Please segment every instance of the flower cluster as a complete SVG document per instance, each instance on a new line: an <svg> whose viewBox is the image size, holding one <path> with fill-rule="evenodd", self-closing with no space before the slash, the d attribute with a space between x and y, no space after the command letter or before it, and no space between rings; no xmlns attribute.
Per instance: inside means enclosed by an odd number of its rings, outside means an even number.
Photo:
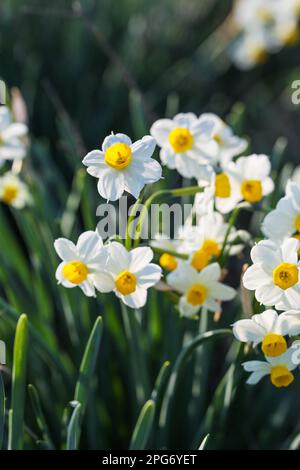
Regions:
<svg viewBox="0 0 300 470"><path fill-rule="evenodd" d="M11 170L6 172L0 176L0 201L14 208L21 209L30 202L30 196L26 184L17 176L21 168L20 164L25 157L27 152L28 142L28 128L24 123L14 122L11 111L5 106L0 106L0 167L4 167L5 163L11 162L12 166Z"/></svg>
<svg viewBox="0 0 300 470"><path fill-rule="evenodd" d="M275 310L269 309L259 315L254 315L251 320L240 320L234 324L233 329L235 336L241 341L251 342L255 345L262 342L262 350L268 362L255 361L245 362L244 369L252 373L247 383L257 383L265 374L271 374L271 381L277 387L289 385L293 379L291 371L299 365L297 361L293 361L293 352L298 343L294 342L289 349L285 337L298 335L300 331L300 265L299 261L300 203L300 189L296 183L289 181L286 188L286 195L280 199L275 209L268 213L262 224L262 231L268 239L261 240L251 249L251 258L253 263L246 271L243 278L245 289L254 290L257 301L267 307L273 307L280 312L279 316Z"/></svg>
<svg viewBox="0 0 300 470"><path fill-rule="evenodd" d="M233 13L234 21L240 33L233 45L231 52L232 58L239 68L244 69L249 69L264 62L267 58L269 54L277 52L283 47L294 45L299 39L300 0L237 0Z"/></svg>

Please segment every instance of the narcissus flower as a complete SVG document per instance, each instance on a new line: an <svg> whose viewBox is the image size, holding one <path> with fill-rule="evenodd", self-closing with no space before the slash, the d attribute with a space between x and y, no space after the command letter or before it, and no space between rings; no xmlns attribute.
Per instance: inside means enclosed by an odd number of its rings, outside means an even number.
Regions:
<svg viewBox="0 0 300 470"><path fill-rule="evenodd" d="M162 271L158 265L151 263L153 256L153 251L148 247L140 247L129 251L121 244L117 242L112 242L108 247L108 259L105 267L107 274L103 276L103 284L107 292L112 291L127 305L132 308L141 308L146 304L147 298L147 289L155 285L160 280Z"/></svg>
<svg viewBox="0 0 300 470"><path fill-rule="evenodd" d="M234 289L219 282L221 274L220 266L216 263L211 264L205 267L200 273L187 262L183 261L177 266L179 267L167 276L167 283L182 294L179 303L179 311L182 316L193 318L199 311L202 307L211 311L216 311L220 309L219 301L225 301L233 299L236 294Z"/></svg>
<svg viewBox="0 0 300 470"><path fill-rule="evenodd" d="M286 387L292 383L294 379L293 373L291 372L299 366L299 362L296 358L296 347L300 346L300 341L295 341L291 347L286 352L279 356L273 357L266 357L267 362L254 360L245 362L242 365L244 370L251 373L246 383L253 385L257 384L263 377L269 375L272 384L277 388Z"/></svg>
<svg viewBox="0 0 300 470"><path fill-rule="evenodd" d="M255 346L261 343L261 348L265 356L274 357L281 355L287 350L287 343L284 337L285 335L292 336L300 334L300 318L295 314L290 314L286 312L279 315L276 311L269 309L260 314L254 315L249 319L243 319L238 321L233 324L233 333L238 340L244 342L250 342Z"/></svg>
<svg viewBox="0 0 300 470"><path fill-rule="evenodd" d="M246 140L234 135L233 130L218 116L212 113L202 114L202 119L212 120L215 124L213 130L212 138L208 143L202 142L201 147L202 151L207 155L209 155L211 162L215 164L218 163L225 165L230 162L232 158L239 155L246 150L248 144Z"/></svg>
<svg viewBox="0 0 300 470"><path fill-rule="evenodd" d="M228 224L224 222L224 219L222 215L216 212L213 212L202 216L198 222L197 226L185 226L181 228L179 235L181 240L180 251L191 254L191 263L194 268L198 270L202 269L210 262L212 258L217 258L220 256L225 238L228 230ZM243 249L243 244L238 244L234 245L233 242L238 239L242 239L245 241L250 238L246 231L238 231L233 227L229 234L227 242L230 246L229 254L233 255L236 254Z"/></svg>
<svg viewBox="0 0 300 470"><path fill-rule="evenodd" d="M83 160L83 164L88 167L87 172L98 179L98 192L105 199L114 201L119 199L125 191L137 198L145 185L156 182L161 178L162 170L160 164L152 158L155 147L155 140L150 136L146 136L134 143L131 140L127 135L118 133L107 136L102 145L102 150L94 150L88 153Z"/></svg>
<svg viewBox="0 0 300 470"><path fill-rule="evenodd" d="M57 239L54 244L55 249L58 255L62 260L57 269L56 276L57 282L67 288L80 287L86 296L91 297L96 297L95 288L101 292L106 292L106 288L105 281L106 277L104 271L107 259L107 249L103 246L103 242L100 236L95 231L87 231L80 235L76 245L70 240L63 238Z"/></svg>
<svg viewBox="0 0 300 470"><path fill-rule="evenodd" d="M201 151L201 144L206 141L211 140L215 124L214 120L208 117L201 116L198 119L194 113L182 113L175 116L174 119L161 119L156 121L152 126L150 132L155 139L157 143L161 148L160 154L161 162L169 168L177 170L182 176L190 178L199 178L207 174L207 170L211 171L211 168L208 169L205 165L210 162L210 156Z"/></svg>
<svg viewBox="0 0 300 470"><path fill-rule="evenodd" d="M179 240L170 239L166 234L156 234L154 238L151 242L151 247L157 248L161 250L165 250L165 253L161 254L159 261L160 266L168 271L172 271L176 269L178 265L178 259L173 255L168 253L168 251L174 251L176 252L179 248L180 244Z"/></svg>
<svg viewBox="0 0 300 470"><path fill-rule="evenodd" d="M26 156L27 148L27 139L28 129L26 125L22 123L16 123L12 121L12 117L10 112L8 108L2 105L0 108L0 167L5 160L18 160L22 159Z"/></svg>
<svg viewBox="0 0 300 470"><path fill-rule="evenodd" d="M300 300L299 265L298 258L299 240L292 238L288 238L280 245L270 240L263 240L251 249L251 258L254 264L249 267L246 271L243 278L243 283L246 288L250 290L255 290L255 296L258 301L264 305L269 306L274 306L278 310L287 310L299 308Z"/></svg>
<svg viewBox="0 0 300 470"><path fill-rule="evenodd" d="M285 238L295 235L300 234L300 186L294 182L288 181L286 188L286 196L280 199L275 210L271 211L265 218L262 225L262 230L265 235L271 239L281 241Z"/></svg>
<svg viewBox="0 0 300 470"><path fill-rule="evenodd" d="M238 37L230 49L231 58L238 68L245 70L249 70L255 66L263 64L267 60L269 53L273 51L273 46L268 35L265 30L255 28L252 30L246 31Z"/></svg>
<svg viewBox="0 0 300 470"><path fill-rule="evenodd" d="M23 182L22 182L18 176L10 172L0 177L0 200L4 203L17 209L23 209L27 205L31 203L31 197L27 185Z"/></svg>

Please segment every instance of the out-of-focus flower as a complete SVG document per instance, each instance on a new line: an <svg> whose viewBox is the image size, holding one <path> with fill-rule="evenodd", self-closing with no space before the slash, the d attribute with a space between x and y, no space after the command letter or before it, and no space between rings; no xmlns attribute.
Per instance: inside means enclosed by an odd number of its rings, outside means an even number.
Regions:
<svg viewBox="0 0 300 470"><path fill-rule="evenodd" d="M201 307L211 311L216 311L220 309L219 301L225 301L233 299L236 294L234 289L219 282L221 271L219 264L215 263L209 265L199 272L187 262L181 261L177 269L167 275L167 283L182 294L179 303L179 311L182 316L193 318L199 311Z"/></svg>
<svg viewBox="0 0 300 470"><path fill-rule="evenodd" d="M182 113L177 115L172 119L161 119L156 121L152 126L150 132L155 139L157 143L161 148L160 153L161 162L169 168L177 170L182 176L190 178L197 178L206 177L212 171L211 167L207 167L207 164L211 163L211 157L201 150L201 144L212 139L215 123L211 117L201 116L198 119L194 113Z"/></svg>
<svg viewBox="0 0 300 470"><path fill-rule="evenodd" d="M171 251L177 251L180 245L180 241L178 240L171 239L167 235L163 234L156 234L154 238L151 242L152 247L156 248L167 251L161 255L159 260L160 266L168 271L172 271L177 268L178 264L178 259L173 255L166 252Z"/></svg>
<svg viewBox="0 0 300 470"><path fill-rule="evenodd" d="M26 125L22 123L13 122L10 110L7 107L3 106L0 109L0 166L3 166L4 161L8 160L10 161L23 159L26 155L28 142L27 139L28 129Z"/></svg>
<svg viewBox="0 0 300 470"><path fill-rule="evenodd" d="M267 362L265 361L247 361L242 364L244 370L251 373L246 383L253 385L257 384L264 376L270 375L271 383L278 388L282 387L286 387L293 382L294 378L292 371L300 365L293 361L293 354L296 352L293 346L299 344L299 341L295 341L292 346L283 354L275 357L266 357Z"/></svg>
<svg viewBox="0 0 300 470"><path fill-rule="evenodd" d="M81 234L76 245L70 240L64 238L60 238L55 241L54 246L57 253L62 260L56 271L56 278L59 283L68 288L80 287L86 296L91 297L96 297L95 288L101 292L107 292L107 287L106 283L108 276L103 272L107 259L107 249L103 244L102 238L95 231L88 231Z"/></svg>
<svg viewBox="0 0 300 470"><path fill-rule="evenodd" d="M262 342L262 350L265 356L274 357L281 355L287 350L287 343L284 337L287 335L292 336L300 334L300 319L293 311L294 315L289 315L289 312L285 312L279 315L275 310L269 309L260 314L253 315L251 319L243 319L238 321L233 324L233 334L240 342L250 342L255 346ZM300 314L300 310L296 313Z"/></svg>
<svg viewBox="0 0 300 470"><path fill-rule="evenodd" d="M261 240L251 251L251 258L254 264L249 267L245 273L243 279L243 283L246 288L250 290L255 290L255 296L258 301L264 305L269 306L274 306L278 310L287 310L299 308L300 300L299 266L298 257L299 241L293 238L288 238L280 245L270 240Z"/></svg>
<svg viewBox="0 0 300 470"><path fill-rule="evenodd" d="M240 202L241 198L238 182L235 173L231 170L235 169L233 162L222 167L221 172L212 174L209 182L209 186L205 189L203 196L198 196L195 200L194 209L199 216L207 207L207 212L210 212L213 207L214 203L218 211L224 214L231 212L237 205ZM200 186L201 181L198 181ZM211 196L211 201L208 200ZM205 204L205 207L202 205Z"/></svg>
<svg viewBox="0 0 300 470"><path fill-rule="evenodd" d="M212 138L209 142L201 144L201 151L207 155L212 163L217 164L225 165L232 160L232 158L237 156L246 150L248 144L246 140L235 135L234 134L232 129L219 117L215 114L212 113L202 114L202 119L211 120L215 122Z"/></svg>
<svg viewBox="0 0 300 470"><path fill-rule="evenodd" d="M191 264L195 269L200 270L204 268L214 257L217 258L221 253L223 245L228 229L228 224L224 222L223 216L217 212L213 212L201 217L197 226L185 226L181 228L179 236L181 240L180 251L186 253L191 254ZM249 239L249 234L244 231L237 231L233 226L228 237L227 242L230 247L229 254L233 255L239 253L243 248L243 244L233 245L233 242L239 238L245 240Z"/></svg>
<svg viewBox="0 0 300 470"><path fill-rule="evenodd" d="M4 203L17 209L23 209L27 205L31 204L31 197L27 185L23 182L22 182L18 176L10 172L9 172L0 177L0 200Z"/></svg>
<svg viewBox="0 0 300 470"><path fill-rule="evenodd" d="M243 70L247 70L264 63L267 59L271 48L270 40L266 32L254 28L254 30L245 33L238 37L230 49L232 59L239 68Z"/></svg>
<svg viewBox="0 0 300 470"><path fill-rule="evenodd" d="M153 256L153 251L148 247L140 247L129 251L121 244L117 242L112 242L108 247L108 257L105 269L108 275L104 280L107 291L112 291L128 306L132 308L141 308L146 304L147 298L147 289L155 285L160 280L162 271L158 265L151 263Z"/></svg>
<svg viewBox="0 0 300 470"><path fill-rule="evenodd" d="M98 179L98 192L103 198L114 201L119 199L125 191L137 198L145 185L156 182L161 178L162 170L160 164L152 158L155 147L155 140L150 136L146 136L134 143L131 140L127 135L118 133L107 136L102 145L102 151L98 150L93 150L86 155L83 160L83 164L88 167L87 172Z"/></svg>
<svg viewBox="0 0 300 470"><path fill-rule="evenodd" d="M293 236L298 237L300 234L300 187L296 182L288 181L286 188L286 196L280 199L275 209L268 214L265 218L262 225L262 230L265 235L271 239L282 241L287 237Z"/></svg>

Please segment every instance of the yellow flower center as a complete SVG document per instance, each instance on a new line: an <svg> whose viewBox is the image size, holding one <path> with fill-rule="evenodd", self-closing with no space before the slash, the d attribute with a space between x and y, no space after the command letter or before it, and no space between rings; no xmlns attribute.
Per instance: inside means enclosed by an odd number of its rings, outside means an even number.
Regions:
<svg viewBox="0 0 300 470"><path fill-rule="evenodd" d="M218 243L214 240L210 239L206 239L208 240L205 240L202 246L202 249L211 256L219 256L221 252L221 248Z"/></svg>
<svg viewBox="0 0 300 470"><path fill-rule="evenodd" d="M172 271L176 269L178 264L178 263L175 257L167 253L163 253L165 254L162 254L159 260L160 266L165 269L169 271Z"/></svg>
<svg viewBox="0 0 300 470"><path fill-rule="evenodd" d="M2 197L3 202L7 204L11 204L16 198L18 194L18 188L14 185L7 185L4 189Z"/></svg>
<svg viewBox="0 0 300 470"><path fill-rule="evenodd" d="M221 249L218 243L213 240L205 240L203 244L199 250L194 253L191 261L191 265L196 269L199 271L206 267L213 256L219 256L221 252Z"/></svg>
<svg viewBox="0 0 300 470"><path fill-rule="evenodd" d="M271 11L269 9L262 7L257 10L257 18L262 22L266 24L271 22L273 20L273 16Z"/></svg>
<svg viewBox="0 0 300 470"><path fill-rule="evenodd" d="M221 173L216 175L215 182L215 196L221 198L226 198L230 197L231 193L231 187L229 178L226 173Z"/></svg>
<svg viewBox="0 0 300 470"><path fill-rule="evenodd" d="M267 58L268 55L266 50L263 46L259 45L253 45L249 48L248 52L248 55L252 63L257 64L261 64L265 62Z"/></svg>
<svg viewBox="0 0 300 470"><path fill-rule="evenodd" d="M222 138L219 134L215 134L213 137L213 140L219 144L222 144L223 143L223 139Z"/></svg>
<svg viewBox="0 0 300 470"><path fill-rule="evenodd" d="M211 257L207 252L202 249L200 249L194 253L191 261L191 265L197 270L199 271L203 269L203 268L207 266Z"/></svg>
<svg viewBox="0 0 300 470"><path fill-rule="evenodd" d="M188 129L186 128L175 128L170 132L169 137L169 141L175 153L180 153L185 152L192 148L194 140L192 135Z"/></svg>
<svg viewBox="0 0 300 470"><path fill-rule="evenodd" d="M280 355L284 353L287 349L287 344L285 338L281 335L274 333L270 333L265 336L263 340L262 345L261 347L264 354L269 357L275 357Z"/></svg>
<svg viewBox="0 0 300 470"><path fill-rule="evenodd" d="M300 214L296 216L294 220L294 225L298 233L299 231L300 233Z"/></svg>
<svg viewBox="0 0 300 470"><path fill-rule="evenodd" d="M289 371L287 367L282 365L280 365L272 367L271 372L271 381L273 385L279 388L282 387L287 387L294 379L294 375Z"/></svg>
<svg viewBox="0 0 300 470"><path fill-rule="evenodd" d="M298 27L293 25L292 27L289 25L281 25L283 26L279 28L278 33L279 39L281 40L283 44L287 46L291 46L295 45L298 41L300 36L300 32Z"/></svg>
<svg viewBox="0 0 300 470"><path fill-rule="evenodd" d="M260 201L261 200L263 196L262 189L262 185L261 181L257 180L244 180L242 184L241 185L241 192L245 200L251 203L255 203Z"/></svg>
<svg viewBox="0 0 300 470"><path fill-rule="evenodd" d="M63 274L67 280L73 284L77 284L76 285L80 284L84 281L85 281L88 275L88 268L83 262L75 260L66 264L63 268Z"/></svg>
<svg viewBox="0 0 300 470"><path fill-rule="evenodd" d="M127 145L123 143L116 143L108 148L105 153L105 161L108 165L117 170L121 170L129 166L131 162L132 157L132 153L131 148Z"/></svg>
<svg viewBox="0 0 300 470"><path fill-rule="evenodd" d="M298 282L299 276L298 269L297 265L283 262L278 265L273 271L273 276L274 284L281 288L282 289L287 289L293 286Z"/></svg>
<svg viewBox="0 0 300 470"><path fill-rule="evenodd" d="M128 295L136 291L137 280L136 275L128 271L122 271L118 276L115 281L115 285L117 290L123 295Z"/></svg>
<svg viewBox="0 0 300 470"><path fill-rule="evenodd" d="M188 290L187 295L187 300L191 305L196 306L201 305L205 302L207 295L207 289L204 285L200 284L195 284Z"/></svg>

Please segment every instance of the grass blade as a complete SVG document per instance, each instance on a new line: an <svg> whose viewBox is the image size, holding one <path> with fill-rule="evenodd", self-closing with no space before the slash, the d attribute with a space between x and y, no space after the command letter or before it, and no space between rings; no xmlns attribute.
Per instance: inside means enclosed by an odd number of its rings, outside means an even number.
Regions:
<svg viewBox="0 0 300 470"><path fill-rule="evenodd" d="M152 400L148 400L143 407L139 416L135 427L132 436L129 449L132 450L143 450L145 447L149 438L151 432L154 419L155 411L155 402Z"/></svg>
<svg viewBox="0 0 300 470"><path fill-rule="evenodd" d="M35 416L38 427L42 435L43 439L43 441L48 449L53 449L54 447L50 437L48 428L42 409L40 401L40 398L37 390L33 385L29 384L28 386L28 390L31 401L32 406Z"/></svg>
<svg viewBox="0 0 300 470"><path fill-rule="evenodd" d="M81 416L83 416L87 405L88 399L89 389L91 381L94 371L95 367L101 339L102 333L103 328L102 317L99 316L96 320L86 346L85 350L80 367L78 379L76 385L75 391L74 400L79 402L82 405Z"/></svg>
<svg viewBox="0 0 300 470"><path fill-rule="evenodd" d="M67 440L66 449L69 450L77 450L80 433L81 411L82 407L80 403L77 403L73 411L67 430Z"/></svg>
<svg viewBox="0 0 300 470"><path fill-rule="evenodd" d="M8 450L22 450L23 446L24 424L24 408L26 379L27 359L28 343L28 322L26 314L22 314L19 319L16 330L13 358L12 379L12 391L11 406L9 423L9 427Z"/></svg>
<svg viewBox="0 0 300 470"><path fill-rule="evenodd" d="M0 450L2 449L3 437L4 433L5 415L5 391L2 376L1 370L0 372Z"/></svg>
<svg viewBox="0 0 300 470"><path fill-rule="evenodd" d="M211 435L207 434L202 441L199 447L199 450L205 450L206 446L207 443L210 436Z"/></svg>

